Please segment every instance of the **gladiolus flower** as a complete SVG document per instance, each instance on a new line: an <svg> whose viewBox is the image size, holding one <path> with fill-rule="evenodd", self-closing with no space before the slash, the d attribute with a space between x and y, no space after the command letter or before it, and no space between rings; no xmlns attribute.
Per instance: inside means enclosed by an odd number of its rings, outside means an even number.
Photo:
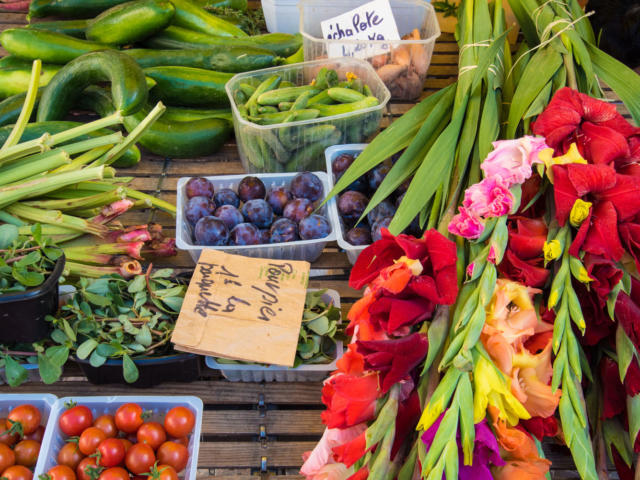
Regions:
<svg viewBox="0 0 640 480"><path fill-rule="evenodd" d="M548 262L552 261L560 257L562 253L562 244L557 240L555 239L545 243L543 247L544 257L545 261Z"/></svg>
<svg viewBox="0 0 640 480"><path fill-rule="evenodd" d="M484 221L477 215L460 205L459 209L459 213L454 216L448 226L448 231L452 234L460 236L469 240L473 240L479 238L484 230Z"/></svg>
<svg viewBox="0 0 640 480"><path fill-rule="evenodd" d="M299 472L304 475L309 479L318 480L332 480L345 479L354 472L351 470L347 470L347 466L340 463L335 463L333 453L334 448L348 443L364 434L367 428L366 424L362 423L348 428L338 429L326 428L322 437L312 452L307 452L303 455L304 463ZM327 468L332 465L341 465L341 467L337 467Z"/></svg>
<svg viewBox="0 0 640 480"><path fill-rule="evenodd" d="M592 204L591 202L586 202L581 199L577 199L574 203L571 209L569 217L570 224L574 227L578 227L589 217Z"/></svg>
<svg viewBox="0 0 640 480"><path fill-rule="evenodd" d="M539 154L542 150L548 148L543 137L525 136L514 140L504 140L493 142L494 149L482 163L481 167L486 178L499 178L508 187L518 184L524 183L532 174L532 164L536 163L540 163Z"/></svg>
<svg viewBox="0 0 640 480"><path fill-rule="evenodd" d="M576 144L572 142L566 154L555 157L553 156L554 150L550 148L544 150L538 155L545 166L545 172L551 183L554 183L554 179L552 166L557 165L566 165L574 163L579 164L587 164L588 162L583 158L578 149Z"/></svg>
<svg viewBox="0 0 640 480"><path fill-rule="evenodd" d="M545 222L539 219L533 219L522 217L513 217L509 222L509 236L507 249L502 261L499 265L499 272L510 279L532 287L542 287L546 282L550 272L542 267L543 259L542 255L548 231Z"/></svg>
<svg viewBox="0 0 640 480"><path fill-rule="evenodd" d="M488 218L491 217L500 217L509 213L513 206L514 198L507 186L503 183L499 177L487 177L480 182L470 186L465 192L463 207L469 212L476 216Z"/></svg>
<svg viewBox="0 0 640 480"><path fill-rule="evenodd" d="M381 394L379 386L380 382L378 372L370 372L361 376L357 376L338 373L326 380L322 390L322 400L327 408L321 415L324 423L330 428L347 428L367 421L374 417L376 401Z"/></svg>

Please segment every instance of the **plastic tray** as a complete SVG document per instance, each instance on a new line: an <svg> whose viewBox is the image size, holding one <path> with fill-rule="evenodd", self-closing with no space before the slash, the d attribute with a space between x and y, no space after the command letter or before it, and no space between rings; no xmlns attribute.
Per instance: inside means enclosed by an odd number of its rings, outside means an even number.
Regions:
<svg viewBox="0 0 640 480"><path fill-rule="evenodd" d="M55 395L43 393L27 394L9 394L3 393L0 397L0 417L6 417L10 410L21 404L30 404L38 408L42 416L41 423L45 428L45 437L46 435L46 431L50 430L49 421L52 417L52 410L57 400Z"/></svg>
<svg viewBox="0 0 640 480"><path fill-rule="evenodd" d="M139 379L133 383L128 383L123 379L122 360L107 360L101 367L93 367L88 360L75 359L90 383L95 384L123 384L137 388L146 388L155 386L165 382L192 382L198 380L200 373L200 357L194 354L186 353L182 353L160 357L153 357L133 359L139 371Z"/></svg>
<svg viewBox="0 0 640 480"><path fill-rule="evenodd" d="M189 251L195 263L198 260L203 248L212 248L233 254L262 258L315 261L320 255L328 242L336 240L335 226L337 221L334 217L330 207L324 206L320 209L320 213L326 216L332 227L332 231L328 236L321 239L309 240L302 240L293 242L244 246L232 246L206 247L195 245L192 239L192 229L189 223L183 215L183 210L187 200L185 192L185 186L190 177L181 177L177 185L177 203L176 238L178 249ZM296 173L283 173L279 174L260 174L256 176L263 181L267 190L273 186L288 185ZM226 175L222 176L205 177L212 182L216 190L223 188L231 188L235 190L238 184L247 175ZM324 190L323 199L330 189L326 172L312 172L319 177L323 184Z"/></svg>
<svg viewBox="0 0 640 480"><path fill-rule="evenodd" d="M420 40L390 40L367 41L351 39L329 40L324 39L321 30L321 22L351 10L365 3L368 0L301 0L299 4L300 14L299 30L303 37L303 41L305 60L314 60L327 57L331 45L358 47L379 72L381 77L387 79L385 83L394 99L413 100L420 97L431 60L436 39L441 35L435 11L431 4L422 0L391 0L391 8L401 37L410 33L416 28L420 33ZM394 56L400 53L398 49L408 49L411 59L408 67L399 70L399 76L390 75L390 70L398 71L395 67L381 70L385 65L393 63ZM390 45L390 54L375 55L373 49L381 45ZM397 64L404 63L397 60ZM347 143L355 142L351 140ZM371 54L367 55L368 50Z"/></svg>
<svg viewBox="0 0 640 480"><path fill-rule="evenodd" d="M291 382L314 382L324 380L330 372L336 370L336 363L343 355L343 346L342 341L336 341L336 358L333 362L326 364L302 365L296 368L292 368L274 365L268 366L264 366L252 364L228 364L218 363L214 357L207 356L205 362L209 368L221 371L222 375L229 380L233 382L260 382L264 381ZM328 289L322 298L326 302L332 301L336 307L340 308L340 297L337 291Z"/></svg>
<svg viewBox="0 0 640 480"><path fill-rule="evenodd" d="M51 273L39 287L22 292L0 295L0 343L30 343L48 337L53 325L44 318L57 311L59 299L58 286L59 279L64 269L65 261L64 254L57 261Z"/></svg>
<svg viewBox="0 0 640 480"><path fill-rule="evenodd" d="M339 247L345 251L350 262L353 266L360 253L369 245L355 246L346 241L344 237L345 230L344 225L338 212L337 203L335 198L329 203L329 207L332 217L337 220L335 224L336 238ZM360 154L368 144L346 144L344 145L338 145L330 147L325 150L326 165L328 178L330 189L334 188L334 176L332 172L332 163L335 158L342 154Z"/></svg>
<svg viewBox="0 0 640 480"><path fill-rule="evenodd" d="M267 30L272 33L276 32L294 34L298 33L299 25L299 13L298 6L299 0L262 0L261 4L264 14Z"/></svg>
<svg viewBox="0 0 640 480"><path fill-rule="evenodd" d="M193 396L78 396L61 398L56 401L51 411L34 474L34 480L57 464L57 453L68 439L60 430L57 419L66 408L65 404L72 401L80 405L85 405L92 411L94 418L100 415L108 413L113 414L120 405L131 402L137 403L145 410L149 410L153 412L150 420L160 421L169 409L176 406L187 406L196 414L196 422L189 440L189 458L186 468L179 476L182 480L196 480L196 476L203 410L203 403L200 398Z"/></svg>
<svg viewBox="0 0 640 480"><path fill-rule="evenodd" d="M226 89L232 108L235 133L243 168L249 172L275 172L324 170L322 155L325 148L334 144L358 142L364 142L379 131L383 112L391 96L389 91L370 64L366 61L352 58L342 58L299 63L237 74L226 85ZM240 84L246 82L260 82L273 75L280 75L282 79L298 85L308 85L322 67L335 69L340 79L344 81L348 72L353 73L368 85L380 103L376 106L344 114L301 121L271 125L259 125L244 119L240 114L234 99ZM287 152L276 158L269 145L278 142L282 133L295 131L297 139L294 149L282 149ZM336 127L335 139L331 137L319 140L310 129L322 125L331 125Z"/></svg>

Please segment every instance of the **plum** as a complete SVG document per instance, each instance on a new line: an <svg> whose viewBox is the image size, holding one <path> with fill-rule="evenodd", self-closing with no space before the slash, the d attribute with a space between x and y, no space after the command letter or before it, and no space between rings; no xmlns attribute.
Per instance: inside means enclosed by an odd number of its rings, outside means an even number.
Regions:
<svg viewBox="0 0 640 480"><path fill-rule="evenodd" d="M338 210L344 221L349 225L355 224L367 207L369 200L363 193L356 191L346 191L338 198Z"/></svg>
<svg viewBox="0 0 640 480"><path fill-rule="evenodd" d="M244 202L254 199L264 199L265 197L266 191L264 183L258 178L254 176L248 176L243 178L240 182L238 186L238 195L240 199Z"/></svg>
<svg viewBox="0 0 640 480"><path fill-rule="evenodd" d="M194 230L194 235L196 244L206 246L222 246L227 244L229 237L229 232L224 223L218 218L214 216L204 216L196 224Z"/></svg>
<svg viewBox="0 0 640 480"><path fill-rule="evenodd" d="M296 198L288 203L285 207L283 212L283 216L297 223L298 222L312 213L314 209L313 204L309 199L303 198Z"/></svg>
<svg viewBox="0 0 640 480"><path fill-rule="evenodd" d="M345 236L345 240L352 245L357 246L368 245L372 243L371 233L369 228L361 227L355 227L348 231Z"/></svg>
<svg viewBox="0 0 640 480"><path fill-rule="evenodd" d="M237 209L240 205L240 200L235 192L231 189L227 188L224 188L217 191L214 195L214 200L218 206L231 205Z"/></svg>
<svg viewBox="0 0 640 480"><path fill-rule="evenodd" d="M261 243L261 234L259 229L254 225L250 223L240 223L231 230L230 235L229 244L237 246L256 245Z"/></svg>
<svg viewBox="0 0 640 480"><path fill-rule="evenodd" d="M292 200L293 197L291 191L287 187L283 186L278 186L270 189L267 193L266 202L272 207L273 211L276 215L282 215L284 208L288 202Z"/></svg>
<svg viewBox="0 0 640 480"><path fill-rule="evenodd" d="M383 200L370 211L367 215L369 225L373 225L377 221L382 218L389 217L393 217L396 212L396 207L388 200Z"/></svg>
<svg viewBox="0 0 640 480"><path fill-rule="evenodd" d="M332 164L332 172L336 178L340 178L345 171L351 166L355 159L355 155L345 153L337 156L333 159Z"/></svg>
<svg viewBox="0 0 640 480"><path fill-rule="evenodd" d="M191 225L195 225L200 218L211 215L215 211L216 207L215 203L211 199L210 197L200 196L196 196L190 198L184 211L186 218Z"/></svg>
<svg viewBox="0 0 640 480"><path fill-rule="evenodd" d="M381 228L388 228L392 220L392 217L386 217L378 220L372 227L372 238L373 242L380 240L382 237Z"/></svg>
<svg viewBox="0 0 640 480"><path fill-rule="evenodd" d="M270 229L260 229L261 242L259 243L263 244L267 244L270 243L271 234L270 233Z"/></svg>
<svg viewBox="0 0 640 480"><path fill-rule="evenodd" d="M215 210L214 216L218 217L224 223L226 227L230 230L239 224L245 222L242 213L235 207L231 205L222 205Z"/></svg>
<svg viewBox="0 0 640 480"><path fill-rule="evenodd" d="M272 224L274 215L271 206L263 199L253 199L247 201L242 208L242 213L246 221L253 224L259 228L267 228Z"/></svg>
<svg viewBox="0 0 640 480"><path fill-rule="evenodd" d="M313 202L323 197L323 186L321 180L314 174L310 172L303 172L298 174L291 180L290 188L292 195L296 198L306 198Z"/></svg>
<svg viewBox="0 0 640 480"><path fill-rule="evenodd" d="M295 241L299 239L298 234L298 228L295 222L287 218L280 218L273 223L270 230L270 243L278 243Z"/></svg>
<svg viewBox="0 0 640 480"><path fill-rule="evenodd" d="M310 216L306 217L299 222L298 227L300 237L304 240L320 239L328 236L331 232L331 227L328 221L324 216L316 214L311 214Z"/></svg>
<svg viewBox="0 0 640 480"><path fill-rule="evenodd" d="M382 182L391 169L393 164L389 158L367 173L368 185L371 191L377 190L380 186Z"/></svg>
<svg viewBox="0 0 640 480"><path fill-rule="evenodd" d="M193 177L186 182L185 190L187 197L190 198L198 196L202 196L212 198L214 194L214 187L212 183L205 178L201 177Z"/></svg>

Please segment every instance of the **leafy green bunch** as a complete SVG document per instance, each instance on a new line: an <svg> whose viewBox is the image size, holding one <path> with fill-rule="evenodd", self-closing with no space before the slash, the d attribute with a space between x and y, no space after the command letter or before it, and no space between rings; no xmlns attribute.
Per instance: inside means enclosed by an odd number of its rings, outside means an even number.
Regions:
<svg viewBox="0 0 640 480"><path fill-rule="evenodd" d="M322 299L327 290L307 291L307 293L294 366L295 367L304 364L320 364L332 362L336 356L337 340L343 338L343 331L340 325L341 310L334 306L332 302L327 303Z"/></svg>

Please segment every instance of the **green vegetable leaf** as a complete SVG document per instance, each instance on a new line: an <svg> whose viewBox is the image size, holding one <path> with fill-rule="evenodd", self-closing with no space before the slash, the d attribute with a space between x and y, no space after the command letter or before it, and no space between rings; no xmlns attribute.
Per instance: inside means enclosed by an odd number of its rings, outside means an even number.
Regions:
<svg viewBox="0 0 640 480"><path fill-rule="evenodd" d="M150 346L152 342L152 338L151 333L148 326L147 325L143 325L140 329L139 333L135 336L135 341L146 347Z"/></svg>
<svg viewBox="0 0 640 480"><path fill-rule="evenodd" d="M319 335L324 335L328 332L329 328L329 319L325 316L321 316L307 323L306 327L314 332Z"/></svg>
<svg viewBox="0 0 640 480"><path fill-rule="evenodd" d="M76 353L77 357L81 359L86 359L94 350L97 347L98 343L95 339L88 339L78 346Z"/></svg>
<svg viewBox="0 0 640 480"><path fill-rule="evenodd" d="M10 224L6 223L0 226L0 249L6 249L10 247L13 243L13 242L17 240L19 235L19 231L17 226Z"/></svg>
<svg viewBox="0 0 640 480"><path fill-rule="evenodd" d="M6 381L11 387L15 387L21 384L27 380L28 374L27 370L18 362L10 356L6 355L4 358L4 365Z"/></svg>
<svg viewBox="0 0 640 480"><path fill-rule="evenodd" d="M23 285L27 287L36 287L44 282L45 276L41 273L21 268L17 265L20 262L16 262L12 269L12 275L15 280Z"/></svg>
<svg viewBox="0 0 640 480"><path fill-rule="evenodd" d="M105 362L106 362L107 358L99 354L97 349L92 352L92 353L89 359L90 365L95 368L102 366Z"/></svg>
<svg viewBox="0 0 640 480"><path fill-rule="evenodd" d="M124 354L122 361L123 361L123 374L124 378L127 383L133 383L137 380L139 376L139 372L137 367L133 361L128 354Z"/></svg>
<svg viewBox="0 0 640 480"><path fill-rule="evenodd" d="M137 275L129 284L126 290L130 293L135 293L140 292L146 289L146 282L145 275Z"/></svg>

